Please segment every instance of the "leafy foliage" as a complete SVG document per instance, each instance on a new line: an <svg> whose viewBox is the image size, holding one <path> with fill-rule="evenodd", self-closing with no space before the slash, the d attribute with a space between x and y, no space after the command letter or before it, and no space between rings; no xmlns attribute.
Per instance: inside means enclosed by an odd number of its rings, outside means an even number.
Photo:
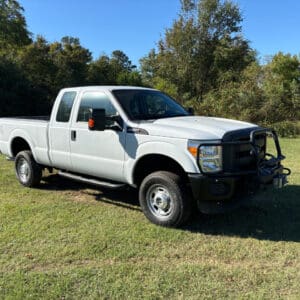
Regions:
<svg viewBox="0 0 300 300"><path fill-rule="evenodd" d="M120 50L116 50L112 52L111 57L105 55L101 55L97 60L92 62L89 66L88 77L87 79L90 84L98 84L103 85L107 84L109 85L113 84L128 85L135 85L139 86L142 85L141 77L138 71L136 71L136 66L132 65L132 63L126 54Z"/></svg>
<svg viewBox="0 0 300 300"><path fill-rule="evenodd" d="M27 29L26 21L23 15L24 10L22 6L15 0L0 0L0 51L3 51L3 49L10 49L16 47L18 47L29 44L31 41L30 35Z"/></svg>
<svg viewBox="0 0 300 300"><path fill-rule="evenodd" d="M163 78L168 82L178 87L179 96L184 99L189 99L194 98L199 102L203 101L205 94L217 88L225 81L235 81L239 76L240 72L254 60L254 53L240 33L242 17L237 5L229 1L222 2L218 0L204 0L200 1L182 1L182 11L179 19L175 21L172 28L166 30L164 39L159 41L157 54L154 49L145 57L141 61L141 67L143 79L151 84L155 84L157 78Z"/></svg>

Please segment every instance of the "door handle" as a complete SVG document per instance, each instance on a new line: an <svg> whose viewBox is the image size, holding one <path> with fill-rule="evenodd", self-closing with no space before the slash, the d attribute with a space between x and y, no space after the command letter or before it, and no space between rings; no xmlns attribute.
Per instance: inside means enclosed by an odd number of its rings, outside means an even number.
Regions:
<svg viewBox="0 0 300 300"><path fill-rule="evenodd" d="M76 140L76 131L75 130L71 130L71 140L74 141Z"/></svg>

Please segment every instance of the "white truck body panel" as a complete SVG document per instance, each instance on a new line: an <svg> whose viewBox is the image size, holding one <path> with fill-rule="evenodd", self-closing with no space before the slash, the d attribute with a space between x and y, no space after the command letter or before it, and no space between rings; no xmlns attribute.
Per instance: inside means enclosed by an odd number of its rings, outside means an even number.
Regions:
<svg viewBox="0 0 300 300"><path fill-rule="evenodd" d="M226 132L241 129L257 126L250 123L233 120L218 118L199 116L186 116L184 117L178 117L166 119L158 119L151 123L141 124L141 128L147 129L151 135L156 136L162 136L176 138L181 138L185 139L188 137L189 139L202 140L222 139L223 136Z"/></svg>
<svg viewBox="0 0 300 300"><path fill-rule="evenodd" d="M71 130L76 130L77 137L75 142L71 141L71 166L70 170L75 172L84 173L88 170L89 174L97 177L108 178L117 181L124 181L123 172L123 168L125 152L125 139L126 135L125 132L116 132L112 130L98 131L90 131L85 123L79 123L75 126L71 126Z"/></svg>
<svg viewBox="0 0 300 300"><path fill-rule="evenodd" d="M48 142L48 128L49 122L40 120L31 120L19 118L2 118L0 122L0 151L8 156L13 157L11 146L12 141L17 137L23 138L29 144L35 159L39 164L49 165L50 163L48 152L49 147Z"/></svg>

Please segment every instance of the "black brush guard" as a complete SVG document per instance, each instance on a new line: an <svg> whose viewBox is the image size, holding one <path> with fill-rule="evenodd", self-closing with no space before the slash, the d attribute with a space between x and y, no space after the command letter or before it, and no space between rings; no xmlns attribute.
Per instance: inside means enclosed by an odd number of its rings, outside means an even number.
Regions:
<svg viewBox="0 0 300 300"><path fill-rule="evenodd" d="M287 177L291 174L291 170L282 166L281 161L286 158L282 154L279 142L278 137L275 131L271 129L261 128L250 130L250 139L244 140L239 140L227 141L223 139L222 143L210 144L201 144L199 147L207 145L207 146L220 145L224 147L229 146L250 145L250 156L252 156L255 167L247 170L238 170L230 171L226 170L218 173L212 173L204 172L201 168L199 161L199 155L200 151L198 151L198 164L199 168L203 174L207 176L216 178L221 177L225 177L240 176L251 175L255 176L260 184L268 184L273 183L275 188L280 188L284 186L287 182ZM272 136L275 144L277 155L275 156L268 153L261 146L257 144L256 137L261 135L265 135L265 140L268 135ZM266 148L266 142L264 146Z"/></svg>

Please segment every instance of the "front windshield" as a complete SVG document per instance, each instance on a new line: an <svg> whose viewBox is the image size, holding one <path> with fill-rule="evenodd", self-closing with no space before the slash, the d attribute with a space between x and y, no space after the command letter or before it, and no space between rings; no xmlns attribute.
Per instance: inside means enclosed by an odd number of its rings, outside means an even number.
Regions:
<svg viewBox="0 0 300 300"><path fill-rule="evenodd" d="M181 116L185 116L189 115L187 111L180 105L170 97L158 91L152 90L136 90L127 89L123 90L114 90L113 93L124 110L128 116L132 120L148 120Z"/></svg>

